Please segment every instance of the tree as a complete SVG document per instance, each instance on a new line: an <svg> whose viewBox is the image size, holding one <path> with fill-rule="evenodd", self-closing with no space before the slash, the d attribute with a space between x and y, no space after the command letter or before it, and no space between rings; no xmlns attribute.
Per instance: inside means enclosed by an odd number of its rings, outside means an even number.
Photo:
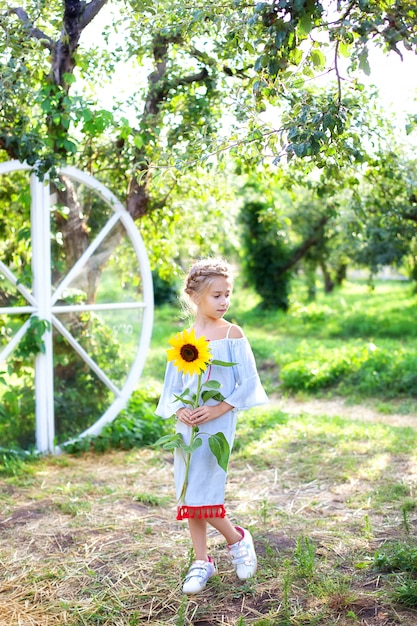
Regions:
<svg viewBox="0 0 417 626"><path fill-rule="evenodd" d="M294 197L290 198L287 190L280 188L278 179L277 185L270 190L262 189L259 183L248 185L245 191L246 198L241 209L240 218L242 225L242 263L245 275L262 299L262 306L268 308L277 308L286 311L289 307L289 299L292 277L301 260L311 262L317 252L311 252L323 249L326 232L326 225L330 218L330 212L325 210L314 210L312 203L294 202ZM297 227L297 209L302 213L304 207L308 207L302 225ZM296 204L297 208L288 208L291 203ZM317 262L313 264L315 270Z"/></svg>
<svg viewBox="0 0 417 626"><path fill-rule="evenodd" d="M206 168L223 161L227 153L237 160L240 171L252 170L264 161L277 163L302 158L309 169L333 165L332 175L336 180L346 163L362 159L363 146L359 106L352 105L361 89L357 79L358 69L369 73L368 48L371 43L396 54L416 50L417 32L416 6L410 1L340 0L336 6L316 0L278 0L250 5L240 2L210 3L195 8L182 1L158 3L131 1L114 3L115 12L103 35L108 46L82 47L85 33L107 6L107 1L54 0L49 3L25 2L25 9L6 3L1 12L0 27L4 32L0 53L3 62L1 73L0 147L7 156L32 163L41 176L67 161L103 178L122 197L135 220L154 214L156 220L178 222L171 209L179 195L190 190L188 183L181 191L185 173L198 185ZM74 187L62 179L57 186L60 205L66 207L65 216L56 212L67 265L89 245L89 208L81 217ZM139 74L146 67L147 81L139 81L128 107L116 97L106 109L93 102L90 87L114 73L122 62L134 59ZM326 90L311 88L313 78L325 74L335 76L334 86ZM86 280L87 299L94 300L97 276L94 271ZM111 46L113 29L123 29L123 45ZM260 116L268 105L276 110L276 121ZM227 110L228 128L221 122ZM114 233L115 244L122 235Z"/></svg>
<svg viewBox="0 0 417 626"><path fill-rule="evenodd" d="M50 173L57 201L54 207L54 277L57 282L91 242L104 210L85 191L57 173L61 164L72 164L99 177L121 198L146 237L153 237L153 265L167 276L182 258L215 249L218 242L216 227L220 220L226 238L225 214L230 208L223 197L226 185L219 186L219 175L227 176L228 155L236 162L239 173L253 172L263 163L303 162L306 173L322 167L335 183L346 163L357 164L365 161L360 108L355 103L362 88L356 78L357 70L368 71L367 50L370 42L402 55L402 49L416 51L416 6L412 0L338 0L336 10L317 0L277 0L252 4L228 0L220 5L210 1L195 7L181 0L154 2L147 0L119 0L112 3L111 24L104 29L104 45L84 46L85 33L110 4L103 0L25 0L24 8L3 0L0 5L0 109L0 147L2 159L18 159L31 164L40 177ZM6 220L1 254L17 266L23 284L30 269L27 247L28 190L15 175L2 182L2 210ZM93 87L109 78L126 61L133 62L138 74L137 86L127 104L114 95L109 105L98 104ZM96 298L99 275L112 262L111 253L124 234L116 227L98 263L88 266L79 293L71 295L88 303ZM336 80L330 89L312 88L314 78L330 72ZM112 32L123 32L123 41L113 45ZM127 275L126 263L118 260L123 275ZM276 119L263 114L272 106ZM15 296L2 290L1 300ZM341 58L350 60L342 72ZM72 364L58 363L61 368L71 369ZM9 207L19 216L15 221ZM209 240L216 235L215 247Z"/></svg>
<svg viewBox="0 0 417 626"><path fill-rule="evenodd" d="M344 132L344 140L357 148L355 153L351 150L351 159L342 167L329 158L321 168L311 168L311 163L305 159L296 159L287 164L280 163L269 176L257 176L256 195L251 194L244 204L242 211L242 219L244 223L245 265L248 275L264 300L264 306L287 307L291 280L294 272L301 268L307 281L310 298L314 298L316 287L316 275L318 267L323 277L325 292L329 292L345 278L348 264L353 263L368 267L373 274L383 265L400 265L405 262L409 265L411 277L415 266L415 212L413 204L416 197L415 159L407 156L407 147L401 144L391 121L386 119L376 104L368 103L361 93L351 101L351 108L358 112L349 128ZM261 242L275 243L277 249L271 255L269 247L264 248ZM285 292L285 300L279 303L279 296ZM285 276L285 291L280 282ZM285 255L281 248L285 240Z"/></svg>
<svg viewBox="0 0 417 626"><path fill-rule="evenodd" d="M356 243L354 256L357 262L369 268L374 275L382 266L387 265L401 267L405 262L408 266L410 277L415 280L417 263L416 255L417 249L416 229L417 217L417 164L414 158L407 159L402 152L390 149L376 155L374 160L370 161L360 188L360 194L356 198L355 214L356 218Z"/></svg>
<svg viewBox="0 0 417 626"><path fill-rule="evenodd" d="M271 211L270 207L264 202L247 200L242 206L240 218L243 226L242 247L242 263L245 275L250 284L254 285L255 289L262 299L262 305L271 308L278 308L286 311L289 306L288 296L291 277L287 267L291 251L285 239L277 230L274 222L269 219Z"/></svg>
<svg viewBox="0 0 417 626"><path fill-rule="evenodd" d="M112 126L112 117L96 110L69 93L74 92L75 69L91 81L110 73L118 60L136 57L139 65L153 64L146 91L140 99L143 106L136 128L123 124L117 142L123 142L133 134L136 142L130 141L130 165L135 164L137 173L149 174L152 167L192 161L187 146L200 147L197 156L204 156L201 146L215 148L209 141L216 136L222 98L229 96L228 107L240 120L244 119L242 106L249 111L249 123L242 130L246 135L227 137L250 154L253 146L257 147L257 157L264 153L265 143L273 155L324 156L326 146L334 143L350 118L349 108L343 103L344 75L340 68L342 58L348 58L347 76L360 69L369 73L368 48L371 43L401 55L402 47L415 52L417 37L417 16L414 1L340 0L336 6L316 0L281 0L253 5L227 2L219 6L213 2L194 9L181 1L171 3L129 2L117 3L112 26L125 28L125 45L116 51L94 50L86 53L81 47L83 32L104 7L106 0L92 0L88 3L72 0L61 2L47 4L27 3L27 10L11 8L3 13L2 25L6 33L4 52L9 61L4 70L8 113L15 113L27 104L40 106L43 117L31 133L25 125L28 116L21 118L19 134L9 121L4 127L0 143L9 153L27 160L43 158L43 167L49 166L52 153L66 159L71 158L76 148L68 135L72 124L79 124L87 141ZM269 128L253 117L268 104L278 105L287 101L293 116L277 128ZM128 187L127 202L133 215L146 213L149 180L144 176ZM316 74L332 72L336 80L336 91L332 98L318 98L303 88ZM165 140L165 151L155 152L157 128L169 127L170 141ZM33 99L28 92L28 77L33 85ZM178 117L166 119L173 108ZM44 49L51 53L50 61L44 54ZM227 143L219 143L217 150L224 148ZM28 141L16 141L16 137L24 137ZM178 149L169 157L174 144Z"/></svg>

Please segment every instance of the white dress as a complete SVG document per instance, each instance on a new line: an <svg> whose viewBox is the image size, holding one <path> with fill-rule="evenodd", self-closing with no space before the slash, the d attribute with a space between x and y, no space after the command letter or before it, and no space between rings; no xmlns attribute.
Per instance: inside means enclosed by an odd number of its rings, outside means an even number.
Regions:
<svg viewBox="0 0 417 626"><path fill-rule="evenodd" d="M234 408L216 419L207 422L201 425L199 434L204 444L192 453L189 474L188 485L184 500L178 508L177 520L192 517L224 517L226 513L224 507L225 487L227 474L218 464L208 445L208 436L219 432L223 432L232 450L238 411L245 410L268 402L268 398L260 382L253 353L246 337L232 338L228 337L210 341L210 350L213 359L237 363L234 367L227 367L214 365L204 372L203 381L208 377L221 383L220 393L224 396L225 401ZM175 395L179 395L188 388L195 393L197 382L197 376L185 375L179 372L172 362L168 362L161 396L155 413L164 418L172 417L181 406L185 406L181 401L175 400ZM174 473L177 501L180 497L185 477L185 454L181 449L174 449ZM182 434L186 443L189 443L191 428L178 420L175 431ZM207 404L216 404L216 401L208 400Z"/></svg>

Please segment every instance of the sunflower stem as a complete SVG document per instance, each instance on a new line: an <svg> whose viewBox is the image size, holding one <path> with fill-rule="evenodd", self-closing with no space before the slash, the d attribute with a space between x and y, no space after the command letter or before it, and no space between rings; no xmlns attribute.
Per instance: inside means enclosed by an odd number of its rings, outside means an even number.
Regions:
<svg viewBox="0 0 417 626"><path fill-rule="evenodd" d="M179 501L180 504L183 504L185 498L186 492L188 485L189 472L190 468L191 456L191 452L187 452L185 462L185 474L184 481ZM197 388L193 405L193 410L199 406L199 401L201 392L202 382L202 372L198 373ZM191 448L200 429L196 426L192 426L189 445Z"/></svg>
<svg viewBox="0 0 417 626"><path fill-rule="evenodd" d="M183 505L186 493L188 485L189 472L190 468L191 456L191 452L186 452L185 469L185 473L184 482L179 500L179 503ZM193 444L198 432L198 427L194 426L191 431L190 442L190 447Z"/></svg>

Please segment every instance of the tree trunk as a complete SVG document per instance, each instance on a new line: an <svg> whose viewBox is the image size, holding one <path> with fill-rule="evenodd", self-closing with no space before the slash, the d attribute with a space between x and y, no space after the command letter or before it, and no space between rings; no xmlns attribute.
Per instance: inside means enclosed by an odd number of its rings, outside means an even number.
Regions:
<svg viewBox="0 0 417 626"><path fill-rule="evenodd" d="M337 286L341 286L345 280L347 275L347 270L348 266L346 263L342 263L337 267L336 274L336 281L335 281Z"/></svg>
<svg viewBox="0 0 417 626"><path fill-rule="evenodd" d="M331 277L330 273L324 261L320 261L320 267L322 271L324 283L324 290L326 294L330 293L333 291L335 284Z"/></svg>

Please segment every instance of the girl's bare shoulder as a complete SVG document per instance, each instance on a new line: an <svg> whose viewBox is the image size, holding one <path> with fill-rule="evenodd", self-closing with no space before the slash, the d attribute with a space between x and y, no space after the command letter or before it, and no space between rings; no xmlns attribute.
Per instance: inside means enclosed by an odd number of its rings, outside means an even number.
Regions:
<svg viewBox="0 0 417 626"><path fill-rule="evenodd" d="M244 337L244 333L242 329L238 326L234 324L230 324L230 329L228 333L228 337L231 338L240 338Z"/></svg>

